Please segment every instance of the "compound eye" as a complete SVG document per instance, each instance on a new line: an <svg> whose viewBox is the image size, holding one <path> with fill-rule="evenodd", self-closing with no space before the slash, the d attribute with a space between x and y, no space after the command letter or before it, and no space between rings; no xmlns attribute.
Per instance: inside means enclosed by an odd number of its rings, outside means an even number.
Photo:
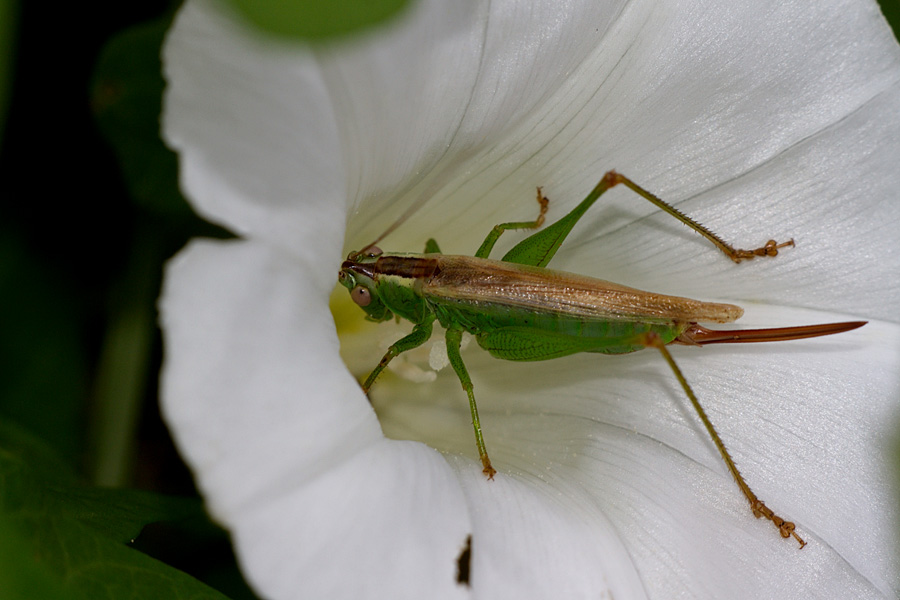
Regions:
<svg viewBox="0 0 900 600"><path fill-rule="evenodd" d="M380 248L374 245L370 245L360 253L368 257L375 257L379 256L384 253Z"/></svg>
<svg viewBox="0 0 900 600"><path fill-rule="evenodd" d="M363 286L359 285L351 290L350 294L353 301L360 307L367 307L371 302L372 298L369 289Z"/></svg>

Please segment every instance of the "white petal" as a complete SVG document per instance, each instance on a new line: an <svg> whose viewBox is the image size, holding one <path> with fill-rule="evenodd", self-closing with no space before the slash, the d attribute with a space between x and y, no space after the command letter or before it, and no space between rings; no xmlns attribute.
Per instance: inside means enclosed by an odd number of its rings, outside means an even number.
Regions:
<svg viewBox="0 0 900 600"><path fill-rule="evenodd" d="M698 298L764 302L842 312L859 317L898 320L894 308L900 300L900 257L896 229L900 221L900 206L894 195L900 184L900 171L892 167L900 150L900 85L894 85L846 118L785 151L775 159L715 189L678 203L678 207L742 248L758 247L767 239L796 240L796 247L784 249L778 257L734 265L707 243L665 214L631 222L619 218L616 231L591 232L604 217L598 213L562 251L550 266L586 272L643 289ZM617 208L627 201L638 211L640 199L628 191L615 200Z"/></svg>
<svg viewBox="0 0 900 600"><path fill-rule="evenodd" d="M613 597L717 597L892 596L900 570L887 535L895 521L881 449L897 396L897 326L875 322L853 334L766 349L684 349L676 355L756 492L799 527L811 543L802 553L779 541L771 524L754 521L689 410L665 365L649 352L627 357L578 357L537 365L499 364L476 349L466 353L493 459L504 471L493 484L481 481L464 399L451 371L432 384L413 384L385 375L372 398L388 436L421 440L447 453L464 486L454 487L446 465L422 445L385 442L351 379L335 370L336 344L322 307L337 260L344 212L356 206L347 245L358 249L411 206L421 209L388 240L396 250L416 250L433 234L447 251L471 253L492 223L534 215L534 185L545 185L555 218L583 197L608 167L620 170L744 246L795 235L799 246L773 261L735 267L676 224L642 218L654 210L616 190L608 196L613 209L580 225L554 265L668 293L767 301L897 321L896 188L898 50L873 3L833 6L631 3L613 10L591 2L562 4L500 3L465 5L424 1L405 21L356 44L313 54L246 41L203 3L189 3L168 46L167 137L181 149L186 188L209 217L295 254L309 267L281 283L267 265L285 263L274 251L193 248L171 277L167 299L167 413L215 513L231 528L253 581L273 597L337 596L332 566L305 552L320 547L361 570L335 583L354 597L377 569L388 568L374 596L399 595L399 574L413 565L434 576L417 597L461 594L448 573L467 533L473 533L473 589L490 597L557 591L595 595L610 585ZM789 317L815 321L822 313L758 310L758 326ZM380 354L359 345L347 362L355 372L369 370ZM445 499L431 521L416 508L436 497ZM217 398L229 398L219 424L208 422ZM547 579L532 580L536 555ZM245 399L259 397L264 411L257 414ZM314 391L300 409L297 389ZM398 480L397 463L416 477ZM391 552L417 551L395 563ZM409 513L409 529L394 525Z"/></svg>
<svg viewBox="0 0 900 600"><path fill-rule="evenodd" d="M384 440L367 400L339 361L333 323L324 301L329 291L308 282L301 264L290 262L263 245L250 242L195 242L169 265L161 309L166 335L166 362L163 375L162 406L183 455L195 471L212 513L235 534L239 554L252 582L269 598L358 596L353 591L383 598L416 592L419 597L458 597L461 592L455 581L456 559L471 528L464 497L449 466L432 450L421 444Z"/></svg>
<svg viewBox="0 0 900 600"><path fill-rule="evenodd" d="M347 202L345 167L340 149L335 115L312 55L255 39L205 2L186 3L164 45L164 64L168 87L164 100L163 131L168 143L180 152L181 186L202 215L240 234L264 237L287 248L313 250L312 255L335 261L336 256L325 257L320 250L341 239ZM309 208L316 207L318 219L310 218Z"/></svg>
<svg viewBox="0 0 900 600"><path fill-rule="evenodd" d="M613 190L577 229L553 265L661 292L796 304L876 318L894 319L889 298L900 299L900 283L890 274L900 272L900 259L892 229L900 218L900 207L892 194L900 185L900 173L894 168L900 124L900 52L873 5L854 4L853 12L808 16L806 7L779 7L804 14L774 16L764 6L756 4L742 8L713 9L703 5L667 16L645 15L653 34L634 39L627 22L641 10L631 5L562 89L523 120L511 120L506 130L409 222L390 249L418 251L428 236L435 236L446 252L472 253L492 223L534 215L533 187L540 184L551 199L551 219L584 197L605 170L615 167L691 214L739 246L756 247L771 238L798 241L780 260L738 268L711 251L704 241L627 190ZM708 10L708 14L727 14L742 23L738 32L723 38L720 29L698 16ZM754 27L785 43L778 61L751 31ZM798 23L807 19L826 34L798 35ZM621 56L627 46L626 59L605 66L609 56ZM858 44L859 30L847 25L874 30ZM355 236L348 245L356 248L370 238ZM844 293L864 285L865 296ZM656 211L651 221L626 226ZM521 237L508 233L500 247ZM713 184L718 187L697 197L692 195ZM835 39L847 40L838 53Z"/></svg>
<svg viewBox="0 0 900 600"><path fill-rule="evenodd" d="M476 378L483 426L495 461L503 472L527 472L565 490L565 482L581 482L585 496L595 499L620 532L653 597L739 597L729 587L746 589L750 597L776 597L784 581L792 581L792 592L804 597L832 597L836 588L853 597L890 596L900 585L900 566L893 536L898 516L892 493L892 464L887 455L899 415L897 400L900 395L895 369L900 359L900 327L882 323L872 323L852 334L767 347L674 348L675 356L753 489L785 518L794 520L810 545L800 553L794 543L781 543L772 524L754 519L667 366L652 351L626 357L581 356L539 365L495 365L473 356L469 365ZM837 320L839 316L762 309L754 312L768 322L803 320ZM671 574L683 573L683 583L674 584ZM706 591L695 588L698 581L708 586Z"/></svg>
<svg viewBox="0 0 900 600"><path fill-rule="evenodd" d="M564 495L565 486L551 486L527 477L499 475L489 483L471 462L457 457L449 460L460 470L461 483L470 503L474 531L472 545L472 585L477 595L487 598L559 598L587 597L644 598L646 593L639 571L619 537L615 526L591 498Z"/></svg>
<svg viewBox="0 0 900 600"><path fill-rule="evenodd" d="M774 526L753 516L668 367L653 350L626 356L583 355L539 363L512 363L493 359L476 347L463 355L475 385L485 439L495 467L520 483L517 505L544 504L543 519L559 518L566 545L583 548L611 543L603 534L611 523L635 564L649 597L780 597L788 580L792 595L827 598L838 588L849 597L890 597L899 586L900 560L893 537L898 517L892 494L892 465L887 454L900 412L896 366L900 360L900 326L873 321L861 329L838 336L773 345L673 349L673 353L754 491L784 518L794 521L809 545L800 552L795 542L782 542ZM444 371L433 385L386 377L377 384L371 397L388 437L422 440L450 455L468 456L468 473L477 479L478 466L465 399L452 372ZM748 311L749 325L837 321L841 315L755 306ZM474 482L466 488L476 507L476 532L496 519L477 520L479 512L505 511L504 504ZM499 545L540 556L556 552L554 537L533 533L534 543L506 541L501 531ZM576 515L583 529L572 531L546 500L555 493L565 515ZM503 512L513 532L519 510ZM618 555L609 550L601 552L608 560ZM606 577L622 570L608 567Z"/></svg>

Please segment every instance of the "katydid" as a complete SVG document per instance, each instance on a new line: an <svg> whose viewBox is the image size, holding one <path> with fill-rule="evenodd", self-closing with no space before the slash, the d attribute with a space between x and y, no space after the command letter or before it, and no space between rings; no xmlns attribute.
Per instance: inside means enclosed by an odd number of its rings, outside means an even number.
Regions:
<svg viewBox="0 0 900 600"><path fill-rule="evenodd" d="M349 255L340 268L339 280L371 321L380 322L399 316L414 323L413 331L393 344L361 386L366 393L394 357L424 344L431 336L436 319L446 330L446 343L449 360L467 394L478 453L488 480L495 475L484 441L472 384L459 350L463 331L474 335L478 345L495 357L515 361L547 360L582 352L621 354L648 348L658 349L672 370L756 517L765 517L774 523L783 538L795 537L801 548L807 543L795 532L795 524L778 516L755 495L738 470L730 454L665 345L674 343L698 346L717 343L785 341L845 332L866 324L860 321L769 329L720 331L701 327L698 322L731 323L743 314L741 307L645 292L597 279L545 268L579 219L604 192L621 183L700 234L735 262L766 256L776 256L781 248L794 245L793 239L779 244L773 240L754 250L737 249L700 224L615 171L609 171L581 203L555 223L519 242L498 261L487 258L502 232L512 229L537 229L543 224L548 202L538 187L539 216L533 221L504 223L494 227L473 257L441 254L435 239L428 240L424 254L383 252L373 244Z"/></svg>

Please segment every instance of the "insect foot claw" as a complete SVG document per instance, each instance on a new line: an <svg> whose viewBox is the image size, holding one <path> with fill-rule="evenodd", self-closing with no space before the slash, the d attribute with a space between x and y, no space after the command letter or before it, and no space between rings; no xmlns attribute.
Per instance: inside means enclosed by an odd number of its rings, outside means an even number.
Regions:
<svg viewBox="0 0 900 600"><path fill-rule="evenodd" d="M794 537L800 545L800 550L807 544L795 531L795 523L787 521L777 515L760 500L756 499L751 504L751 510L756 518L764 517L770 520L778 529L781 536L786 539L790 537Z"/></svg>
<svg viewBox="0 0 900 600"><path fill-rule="evenodd" d="M747 250L737 249L730 256L733 261L738 263L744 260L749 260L758 257L773 257L778 255L778 249L786 247L791 247L795 246L795 240L791 239L786 242L779 243L774 240L767 241L765 245L759 248L752 250Z"/></svg>
<svg viewBox="0 0 900 600"><path fill-rule="evenodd" d="M764 253L760 255L771 256L777 256L779 247L780 248L789 246L793 247L795 245L793 238L788 241L783 243L778 243L774 240L769 240L760 250Z"/></svg>
<svg viewBox="0 0 900 600"><path fill-rule="evenodd" d="M494 476L497 472L491 465L489 461L484 464L483 473L487 476L488 480L493 480Z"/></svg>
<svg viewBox="0 0 900 600"><path fill-rule="evenodd" d="M542 187L539 186L536 188L537 192L537 201L540 206L538 218L534 221L534 227L537 228L543 224L545 220L545 216L548 210L549 204L549 200L542 192Z"/></svg>

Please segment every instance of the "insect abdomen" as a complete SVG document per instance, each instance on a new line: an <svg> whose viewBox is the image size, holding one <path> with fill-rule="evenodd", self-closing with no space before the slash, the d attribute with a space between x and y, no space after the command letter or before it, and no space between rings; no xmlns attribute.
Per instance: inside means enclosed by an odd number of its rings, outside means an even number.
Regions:
<svg viewBox="0 0 900 600"><path fill-rule="evenodd" d="M670 321L611 319L594 319L549 312L530 311L515 307L485 303L442 302L430 303L442 325L461 328L477 336L479 345L496 357L511 360L544 360L581 352L593 352L619 354L640 350L646 346L636 341L641 335L650 331L656 331L666 344L671 341L686 327Z"/></svg>

